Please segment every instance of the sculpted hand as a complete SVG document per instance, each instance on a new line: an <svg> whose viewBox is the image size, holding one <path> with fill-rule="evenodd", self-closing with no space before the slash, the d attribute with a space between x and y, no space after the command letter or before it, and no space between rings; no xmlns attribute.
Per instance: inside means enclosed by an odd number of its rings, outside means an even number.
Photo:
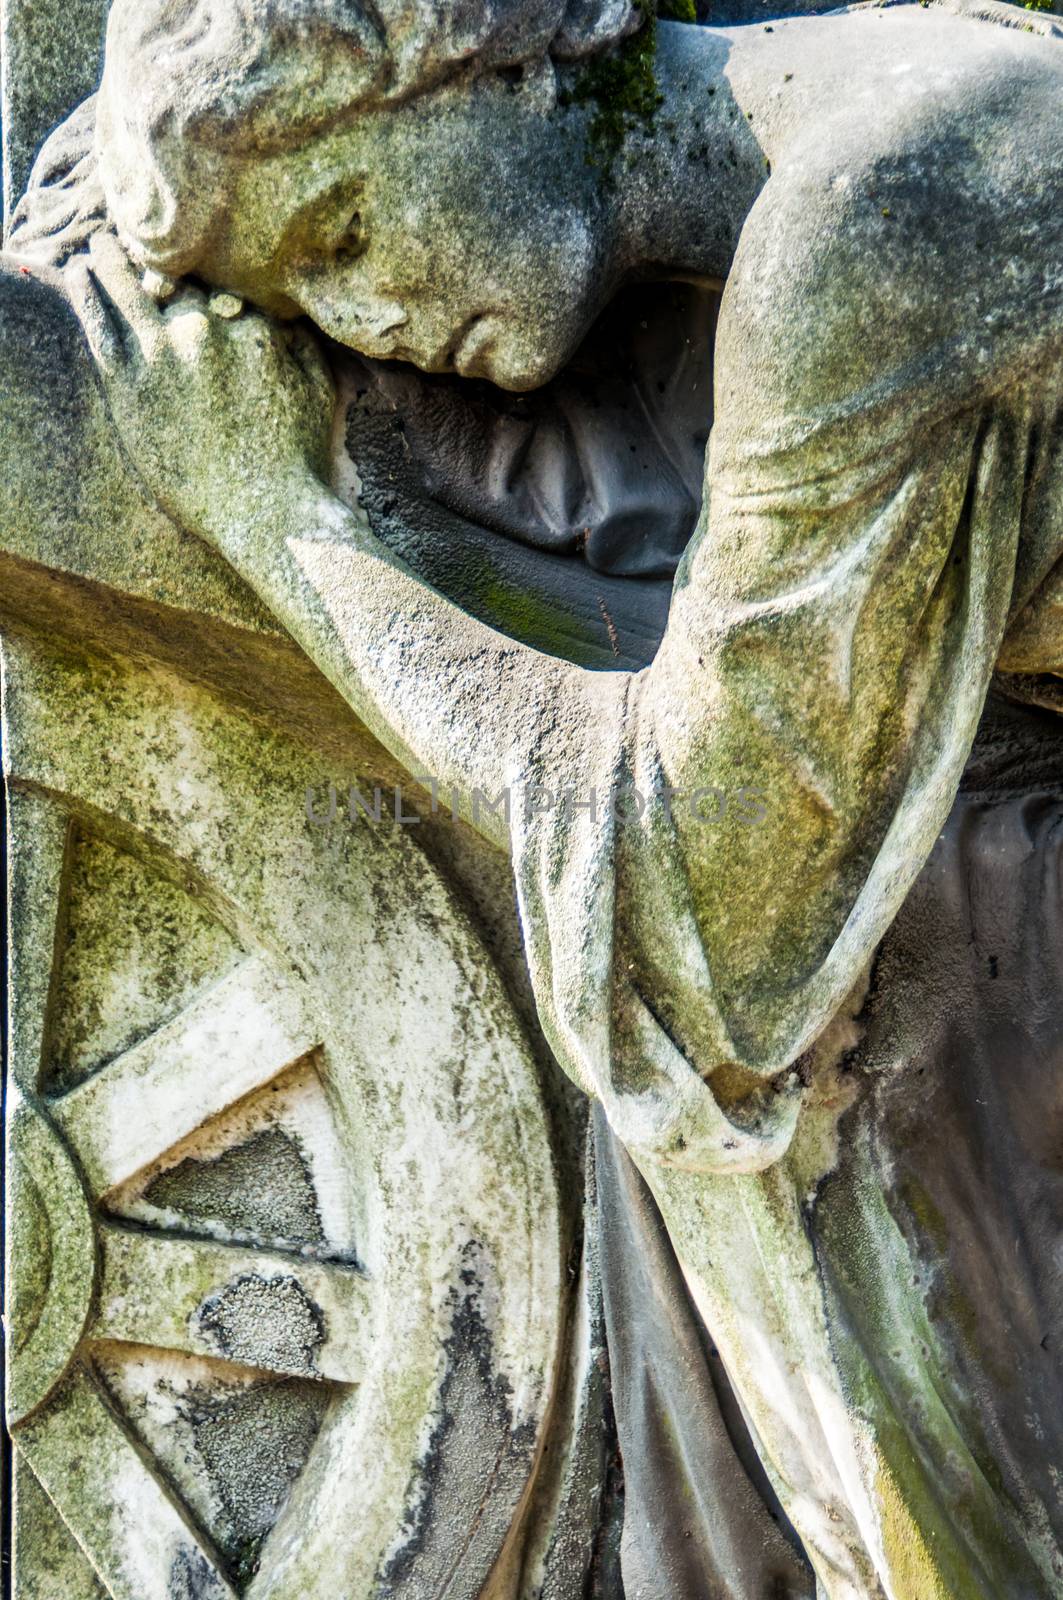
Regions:
<svg viewBox="0 0 1063 1600"><path fill-rule="evenodd" d="M214 314L205 293L186 287L168 304L160 307L144 292L137 272L114 235L100 233L93 238L89 259L81 256L67 268L68 285L98 367L116 428L151 497L177 522L227 551L258 523L283 513L284 503L323 493L334 392L329 372L312 336L302 328L284 328L251 311L230 318Z"/></svg>

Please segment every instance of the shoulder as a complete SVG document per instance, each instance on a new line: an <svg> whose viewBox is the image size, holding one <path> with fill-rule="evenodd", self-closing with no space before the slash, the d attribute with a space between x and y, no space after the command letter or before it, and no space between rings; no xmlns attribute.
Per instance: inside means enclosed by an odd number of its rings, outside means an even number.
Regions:
<svg viewBox="0 0 1063 1600"><path fill-rule="evenodd" d="M96 376L94 364L75 311L65 291L62 275L54 270L27 266L0 252L0 364L5 378L0 390L0 450L8 470L3 477L10 483L43 473L55 474L57 461L65 463L61 475L69 483L105 448L112 448L113 432Z"/></svg>
<svg viewBox="0 0 1063 1600"><path fill-rule="evenodd" d="M973 383L990 382L1008 356L1010 331L1023 330L1030 340L1063 329L1063 177L1063 42L1037 38L1035 50L1010 50L1008 29L946 16L914 85L904 87L904 58L893 63L899 85L891 96L884 68L868 76L863 91L835 107L827 105L779 141L779 157L743 229L722 304L717 347L717 423L721 436L788 415L807 419L860 411L867 397L897 395L951 367L959 393L962 373ZM943 57L950 27L977 31L970 58L994 66L980 76L966 63L947 65ZM989 48L1004 39L1003 53Z"/></svg>
<svg viewBox="0 0 1063 1600"><path fill-rule="evenodd" d="M0 344L6 380L1 400L6 421L11 400L25 399L51 389L57 391L80 369L89 376L89 357L76 316L64 291L60 273L51 270L28 267L0 251Z"/></svg>
<svg viewBox="0 0 1063 1600"><path fill-rule="evenodd" d="M45 269L25 270L16 259L0 254L0 456L0 564L6 557L85 577L130 580L144 562L145 539L163 520L148 509L121 451L79 320L64 290L61 274Z"/></svg>
<svg viewBox="0 0 1063 1600"><path fill-rule="evenodd" d="M0 253L0 365L5 377L0 389L0 454L4 469L0 476L0 544L5 552L37 558L48 529L72 523L76 517L79 481L111 431L76 314L66 296L59 273L27 268Z"/></svg>

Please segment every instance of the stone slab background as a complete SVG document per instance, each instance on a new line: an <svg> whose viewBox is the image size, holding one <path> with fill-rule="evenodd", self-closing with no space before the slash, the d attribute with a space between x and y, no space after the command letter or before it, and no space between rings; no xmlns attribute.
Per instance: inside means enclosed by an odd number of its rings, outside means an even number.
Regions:
<svg viewBox="0 0 1063 1600"><path fill-rule="evenodd" d="M36 152L45 138L79 101L92 92L99 76L108 0L0 0L0 122L3 162L3 208L5 228L12 209L23 190Z"/></svg>

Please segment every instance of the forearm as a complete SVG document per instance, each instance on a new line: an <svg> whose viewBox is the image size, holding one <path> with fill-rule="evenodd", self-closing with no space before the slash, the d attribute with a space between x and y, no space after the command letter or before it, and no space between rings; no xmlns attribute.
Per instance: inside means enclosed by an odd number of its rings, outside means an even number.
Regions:
<svg viewBox="0 0 1063 1600"><path fill-rule="evenodd" d="M335 419L335 388L319 349L305 329L283 330L251 310L233 318L214 312L201 291L189 285L164 309L145 296L137 273L114 237L101 232L67 275L67 286L104 386L115 425L150 494L172 518L220 551L342 695L363 723L415 778L436 781L490 840L506 847L510 831L505 795L497 811L488 803L504 791L535 784L572 766L611 674L594 674L501 636L421 581L374 536L364 515L341 502L314 472L327 472L329 430Z"/></svg>
<svg viewBox="0 0 1063 1600"><path fill-rule="evenodd" d="M978 419L959 418L886 479L869 477L868 493L824 506L796 490L735 496L717 488L708 522L677 593L666 638L644 685L641 710L644 742L656 752L667 783L685 792L715 790L722 799L675 810L677 832L714 988L730 1032L751 1064L781 1066L803 1050L856 982L926 858L948 814L975 730L1007 613L1014 565L1015 524L964 513L980 462L974 448ZM764 813L757 823L734 796L756 790ZM986 448L982 471L1001 473L995 438Z"/></svg>
<svg viewBox="0 0 1063 1600"><path fill-rule="evenodd" d="M503 807L493 810L476 795L494 799L501 790L535 782L544 747L562 705L580 701L591 674L502 636L421 581L373 535L363 514L349 508L312 478L294 485L263 488L256 517L229 526L219 543L225 555L341 694L368 729L416 777L436 779L449 807L456 792L462 813L496 844L509 844Z"/></svg>

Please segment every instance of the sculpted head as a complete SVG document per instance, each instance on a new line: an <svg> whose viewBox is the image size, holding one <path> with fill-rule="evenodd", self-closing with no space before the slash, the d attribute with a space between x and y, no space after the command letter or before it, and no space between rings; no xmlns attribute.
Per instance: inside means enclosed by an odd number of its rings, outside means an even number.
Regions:
<svg viewBox="0 0 1063 1600"><path fill-rule="evenodd" d="M615 285L605 280L601 172L586 161L583 115L558 108L558 67L613 44L638 26L642 15L633 0L458 0L448 5L400 0L117 0L111 7L103 77L95 108L94 153L104 212L137 263L174 277L190 274L242 293L281 317L304 313L334 338L368 355L409 360L430 371L454 370L518 389L540 384L566 359Z"/></svg>

